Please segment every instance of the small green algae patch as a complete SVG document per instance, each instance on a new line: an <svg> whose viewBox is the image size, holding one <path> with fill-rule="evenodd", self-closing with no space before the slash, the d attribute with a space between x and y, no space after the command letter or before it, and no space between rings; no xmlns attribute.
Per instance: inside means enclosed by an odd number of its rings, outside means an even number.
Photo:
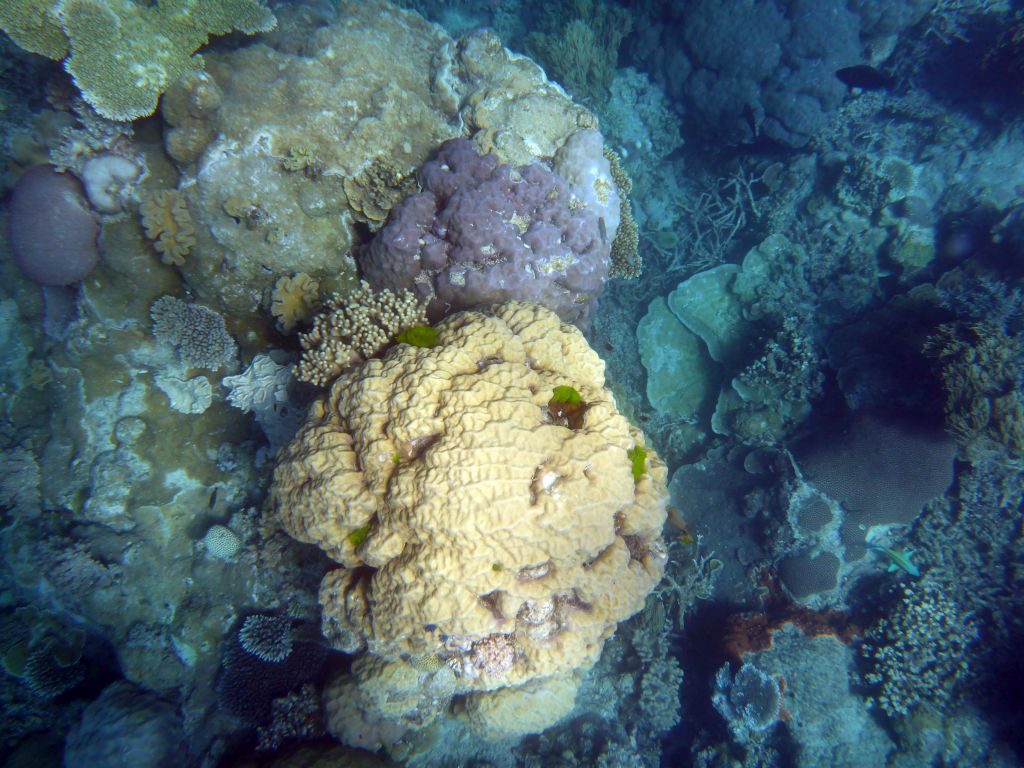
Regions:
<svg viewBox="0 0 1024 768"><path fill-rule="evenodd" d="M365 525L350 532L347 536L347 540L353 547L357 548L364 543L368 536L370 531L370 525Z"/></svg>
<svg viewBox="0 0 1024 768"><path fill-rule="evenodd" d="M587 406L582 400L580 393L574 387L567 385L561 385L554 388L552 397L548 403L548 409L549 413L556 423L561 423L573 430L583 429L584 417Z"/></svg>
<svg viewBox="0 0 1024 768"><path fill-rule="evenodd" d="M426 325L416 325L401 331L396 338L396 342L402 343L421 348L433 348L437 346L439 342L439 330Z"/></svg>
<svg viewBox="0 0 1024 768"><path fill-rule="evenodd" d="M567 385L555 386L551 402L572 405L578 405L582 404L582 399L580 394L574 387Z"/></svg>
<svg viewBox="0 0 1024 768"><path fill-rule="evenodd" d="M635 483L645 475L647 470L646 466L647 452L643 447L637 445L627 451L627 457L630 459L633 478Z"/></svg>

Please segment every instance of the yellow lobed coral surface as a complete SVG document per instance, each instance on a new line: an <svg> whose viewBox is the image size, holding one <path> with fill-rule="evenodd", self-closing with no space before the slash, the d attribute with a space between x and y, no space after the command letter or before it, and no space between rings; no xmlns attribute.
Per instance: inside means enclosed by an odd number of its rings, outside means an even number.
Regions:
<svg viewBox="0 0 1024 768"><path fill-rule="evenodd" d="M485 707L470 706L470 712L516 712L493 701L504 692L522 699L521 685L589 669L618 623L638 611L663 572L666 551L660 536L667 501L666 468L648 446L645 471L635 480L628 451L645 440L617 410L604 382L604 364L578 331L541 306L512 302L481 312L458 313L439 324L439 345L429 349L402 345L340 377L325 397L313 405L304 427L279 458L271 495L282 525L295 538L317 544L343 567L327 574L321 587L325 634L337 647L391 661L437 655L456 675L457 693L492 692ZM573 386L587 405L580 428L554 421L548 407L555 386ZM509 724L475 724L484 734L516 732ZM537 731L566 713L558 706L530 727ZM361 717L374 720L387 713L375 711Z"/></svg>
<svg viewBox="0 0 1024 768"><path fill-rule="evenodd" d="M459 714L469 725L471 729L489 741L520 737L542 731L571 712L575 703L575 696L579 683L578 675L571 673L533 681L517 688L477 694L469 698Z"/></svg>

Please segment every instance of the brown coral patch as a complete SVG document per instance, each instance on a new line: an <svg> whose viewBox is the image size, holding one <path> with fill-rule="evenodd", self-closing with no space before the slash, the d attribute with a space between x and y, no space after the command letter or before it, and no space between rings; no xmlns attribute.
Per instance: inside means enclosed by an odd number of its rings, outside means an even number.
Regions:
<svg viewBox="0 0 1024 768"><path fill-rule="evenodd" d="M343 185L349 204L357 219L367 222L374 229L383 224L392 208L410 194L416 191L417 185L415 175L407 169L400 169L379 158L373 161L358 174L343 180Z"/></svg>
<svg viewBox="0 0 1024 768"><path fill-rule="evenodd" d="M862 628L854 623L846 612L835 610L813 610L792 602L784 595L777 572L772 568L764 568L758 581L767 591L763 610L734 614L726 620L723 647L728 657L741 664L746 654L762 651L771 647L773 632L791 623L809 636L832 635L844 643L848 643L862 633Z"/></svg>
<svg viewBox="0 0 1024 768"><path fill-rule="evenodd" d="M185 261L185 257L196 243L192 220L184 197L176 188L156 193L141 203L140 212L143 226L147 236L154 243L154 247L164 263L181 267Z"/></svg>
<svg viewBox="0 0 1024 768"><path fill-rule="evenodd" d="M374 292L364 280L358 289L347 296L337 294L327 300L323 311L315 317L310 331L300 334L300 342L304 351L296 370L298 380L325 387L347 368L382 352L403 329L427 323L423 307L412 293L407 291L397 294L389 290ZM415 458L415 451L410 448L412 455L406 458Z"/></svg>
<svg viewBox="0 0 1024 768"><path fill-rule="evenodd" d="M304 272L290 277L281 277L276 283L271 296L271 311L281 329L287 333L294 329L297 325L308 321L314 313L318 300L318 283Z"/></svg>

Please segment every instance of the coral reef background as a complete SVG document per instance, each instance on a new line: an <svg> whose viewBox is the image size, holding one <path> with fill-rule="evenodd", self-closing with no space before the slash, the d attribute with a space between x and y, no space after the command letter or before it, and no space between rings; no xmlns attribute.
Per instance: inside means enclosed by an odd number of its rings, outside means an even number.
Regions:
<svg viewBox="0 0 1024 768"><path fill-rule="evenodd" d="M7 766L442 766L967 767L1024 765L1021 638L1024 633L1024 9L1010 0L398 0L61 0L11 0L0 7L0 754Z"/></svg>

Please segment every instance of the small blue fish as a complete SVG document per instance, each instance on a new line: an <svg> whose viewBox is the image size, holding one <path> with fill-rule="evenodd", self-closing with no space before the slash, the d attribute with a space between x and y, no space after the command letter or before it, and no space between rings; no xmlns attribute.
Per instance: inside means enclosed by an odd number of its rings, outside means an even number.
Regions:
<svg viewBox="0 0 1024 768"><path fill-rule="evenodd" d="M878 545L873 545L869 544L868 549L882 554L890 560L887 572L893 572L901 570L915 578L920 577L920 572L917 566L913 563L911 559L914 554L912 550L906 550L898 551L892 548Z"/></svg>

